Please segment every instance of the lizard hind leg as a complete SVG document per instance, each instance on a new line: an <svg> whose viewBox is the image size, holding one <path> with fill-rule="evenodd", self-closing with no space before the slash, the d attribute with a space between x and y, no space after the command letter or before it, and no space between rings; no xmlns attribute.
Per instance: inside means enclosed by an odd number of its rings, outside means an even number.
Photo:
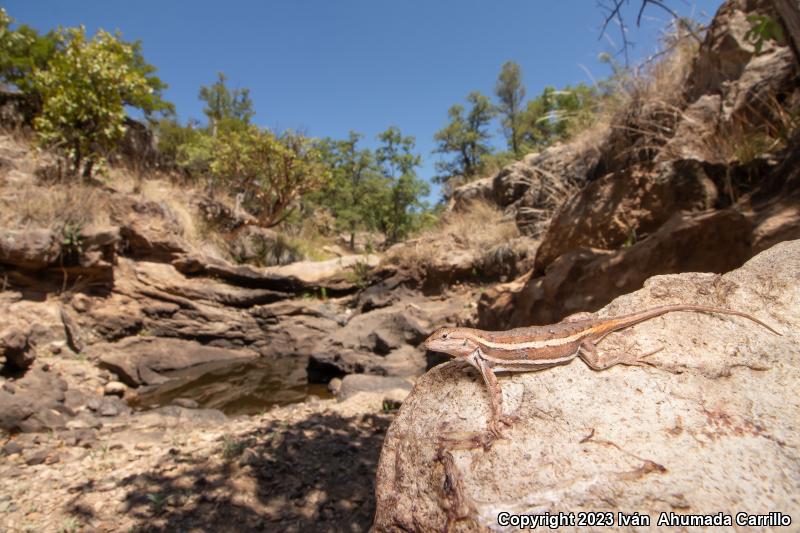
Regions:
<svg viewBox="0 0 800 533"><path fill-rule="evenodd" d="M579 350L579 357L591 368L595 370L603 370L615 365L619 364L631 366L655 366L651 362L644 360L648 357L664 349L663 345L650 352L640 355L633 355L622 352L615 354L600 354L595 344L589 340L584 340L581 344Z"/></svg>

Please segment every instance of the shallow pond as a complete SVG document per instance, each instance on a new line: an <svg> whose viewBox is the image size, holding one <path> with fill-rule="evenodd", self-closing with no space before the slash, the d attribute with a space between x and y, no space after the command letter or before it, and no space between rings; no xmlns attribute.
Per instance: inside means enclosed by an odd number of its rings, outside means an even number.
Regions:
<svg viewBox="0 0 800 533"><path fill-rule="evenodd" d="M274 359L258 359L234 362L214 362L163 374L171 380L163 384L140 390L138 395L130 404L138 408L151 408L169 404L180 397L196 401L200 407L218 409L231 416L246 414L250 415L260 413L273 406L300 402L312 395L322 398L332 397L325 384L308 384L306 371L307 361L304 357L286 357Z"/></svg>

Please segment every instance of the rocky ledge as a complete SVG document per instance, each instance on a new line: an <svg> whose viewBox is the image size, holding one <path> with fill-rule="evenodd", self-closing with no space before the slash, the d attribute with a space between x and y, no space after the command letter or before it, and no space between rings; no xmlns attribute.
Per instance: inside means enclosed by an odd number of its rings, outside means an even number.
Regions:
<svg viewBox="0 0 800 533"><path fill-rule="evenodd" d="M578 361L544 371L501 377L506 409L519 415L519 419L490 450L440 450L435 437L450 432L482 432L489 414L489 402L482 380L474 371L454 363L442 364L420 379L387 433L378 469L375 531L440 531L448 521L459 531L499 531L498 512L533 514L564 511L640 511L656 518L660 511L683 513L781 511L800 521L797 484L800 474L800 396L800 353L800 241L790 241L763 252L738 269L724 275L691 273L653 277L638 291L618 298L599 312L600 316L613 316L663 304L693 302L749 312L781 331L781 337L738 317L687 313L669 314L611 335L599 345L601 349L644 353L663 345L663 350L651 357L652 367L616 367L597 373Z"/></svg>

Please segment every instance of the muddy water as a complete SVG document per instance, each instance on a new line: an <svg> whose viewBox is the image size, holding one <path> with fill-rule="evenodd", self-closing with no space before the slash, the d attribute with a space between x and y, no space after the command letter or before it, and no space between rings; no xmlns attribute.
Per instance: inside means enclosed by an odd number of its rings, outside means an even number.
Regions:
<svg viewBox="0 0 800 533"><path fill-rule="evenodd" d="M169 404L180 397L197 401L200 407L219 409L228 415L257 414L273 406L304 401L311 395L323 398L332 397L324 384L308 384L306 370L307 360L297 357L286 357L274 359L256 359L247 361L210 363L164 374L171 381L140 391L138 397L130 403L136 408L150 408Z"/></svg>

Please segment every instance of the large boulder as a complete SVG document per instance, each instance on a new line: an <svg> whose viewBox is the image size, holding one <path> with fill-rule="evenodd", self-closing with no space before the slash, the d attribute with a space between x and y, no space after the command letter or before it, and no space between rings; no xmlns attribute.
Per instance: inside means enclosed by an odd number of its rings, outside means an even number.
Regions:
<svg viewBox="0 0 800 533"><path fill-rule="evenodd" d="M649 237L618 251L613 251L584 247L572 250L556 259L541 277L529 276L521 283L503 285L486 291L479 302L478 315L479 327L498 328L554 323L575 312L597 310L615 297L640 288L646 279L654 275L684 272L726 272L741 265L752 256L752 222L736 209L700 213L678 212Z"/></svg>
<svg viewBox="0 0 800 533"><path fill-rule="evenodd" d="M800 432L795 428L800 417L800 359L796 356L800 342L800 240L777 245L726 275L691 273L654 277L640 291L618 298L598 314L609 317L669 303L701 303L752 313L781 332L782 337L739 317L690 313L672 313L611 335L599 344L601 350L644 353L662 346L663 350L649 358L653 368L618 366L599 372L578 361L539 372L500 377L507 412L517 414L518 420L490 450L449 447L439 439L483 431L491 411L484 384L471 368L453 362L437 367L419 380L387 433L377 473L375 531L437 531L449 524L461 531L505 531L498 522L499 513L538 514L565 511L640 512L649 515L654 526L660 513L763 513L778 510L796 519L800 514L796 482L800 475Z"/></svg>
<svg viewBox="0 0 800 533"><path fill-rule="evenodd" d="M132 200L120 202L120 209L124 208L126 213L121 222L121 234L124 240L126 255L143 259L169 262L190 251L192 247L183 236L184 228L177 216L168 206L161 202Z"/></svg>
<svg viewBox="0 0 800 533"><path fill-rule="evenodd" d="M689 100L693 101L701 95L720 92L724 85L733 82L741 77L751 59L756 56L754 42L746 37L752 26L747 17L757 13L770 16L775 20L776 16L770 2L763 0L731 0L723 4L716 14L706 34L705 40L696 59L687 83L689 87L688 94ZM765 52L770 53L775 50L774 41L767 39L763 43Z"/></svg>
<svg viewBox="0 0 800 533"><path fill-rule="evenodd" d="M552 220L537 253L534 265L535 271L541 272L557 258L568 251L584 246L606 249L616 249L654 232L677 211L701 211L713 207L719 194L717 187L702 164L696 161L684 160L664 164L655 172L632 171L626 176L611 174L591 183L565 203Z"/></svg>

